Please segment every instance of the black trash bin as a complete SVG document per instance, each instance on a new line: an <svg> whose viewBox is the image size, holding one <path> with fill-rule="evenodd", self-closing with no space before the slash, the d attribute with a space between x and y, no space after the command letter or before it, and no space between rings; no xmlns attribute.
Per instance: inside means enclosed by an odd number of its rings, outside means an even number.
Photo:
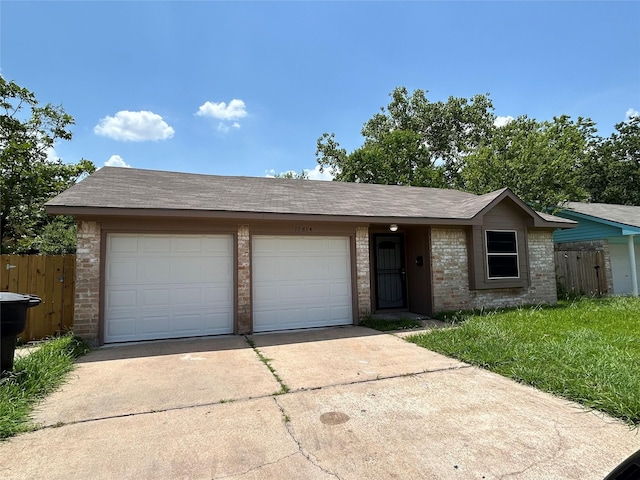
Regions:
<svg viewBox="0 0 640 480"><path fill-rule="evenodd" d="M15 351L16 336L24 330L26 326L27 309L41 304L41 299L34 295L27 295L9 292L0 292L0 374L13 369L13 363Z"/></svg>

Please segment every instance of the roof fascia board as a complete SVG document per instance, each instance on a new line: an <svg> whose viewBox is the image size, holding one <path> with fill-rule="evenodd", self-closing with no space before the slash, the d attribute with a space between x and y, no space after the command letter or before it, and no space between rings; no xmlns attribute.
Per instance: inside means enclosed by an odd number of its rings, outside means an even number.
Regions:
<svg viewBox="0 0 640 480"><path fill-rule="evenodd" d="M640 234L640 228L635 226L622 223L587 214L580 212L578 212L571 210L566 209L561 212L564 215L572 216L577 219L584 219L621 229L622 235ZM625 231L630 233L624 233Z"/></svg>
<svg viewBox="0 0 640 480"><path fill-rule="evenodd" d="M347 216L299 214L221 211L154 209L130 209L112 208L49 206L45 207L48 215L67 215L84 218L109 217L139 217L162 218L205 218L218 219L304 221L324 222L365 223L395 223L409 225L457 225L461 226L481 224L482 218L463 219L453 218L404 217Z"/></svg>

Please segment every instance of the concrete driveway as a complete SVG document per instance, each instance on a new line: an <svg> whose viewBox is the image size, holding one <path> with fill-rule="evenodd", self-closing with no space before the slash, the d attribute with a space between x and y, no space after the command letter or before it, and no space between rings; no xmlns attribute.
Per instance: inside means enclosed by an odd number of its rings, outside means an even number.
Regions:
<svg viewBox="0 0 640 480"><path fill-rule="evenodd" d="M67 384L41 404L34 416L45 428L0 443L0 478L62 478L329 479L398 478L407 479L600 479L640 446L640 435L619 422L493 374L425 350L392 335L381 334L359 326L277 334L147 343L98 349L82 358Z"/></svg>

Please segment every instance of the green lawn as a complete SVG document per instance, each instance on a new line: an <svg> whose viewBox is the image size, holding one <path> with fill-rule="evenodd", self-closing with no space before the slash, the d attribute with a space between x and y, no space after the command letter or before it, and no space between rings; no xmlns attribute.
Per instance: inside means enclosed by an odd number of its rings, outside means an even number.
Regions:
<svg viewBox="0 0 640 480"><path fill-rule="evenodd" d="M75 358L87 352L89 348L81 340L70 335L66 335L43 343L39 348L32 353L15 361L13 371L0 378L0 440L34 428L29 416L36 403L63 383L67 373L72 370Z"/></svg>
<svg viewBox="0 0 640 480"><path fill-rule="evenodd" d="M624 297L597 299L581 299L554 307L540 307L469 314L454 314L456 328L437 330L412 336L408 340L432 350L490 370L518 381L572 400L607 413L633 425L640 426L640 299Z"/></svg>
<svg viewBox="0 0 640 480"><path fill-rule="evenodd" d="M366 327L381 331L388 331L408 329L420 327L421 323L419 321L409 318L390 319L376 318L370 316L360 320L360 325Z"/></svg>

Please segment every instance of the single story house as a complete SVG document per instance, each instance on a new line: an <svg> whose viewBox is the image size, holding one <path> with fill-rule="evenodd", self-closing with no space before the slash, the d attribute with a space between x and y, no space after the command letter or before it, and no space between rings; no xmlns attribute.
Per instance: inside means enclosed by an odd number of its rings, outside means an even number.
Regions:
<svg viewBox="0 0 640 480"><path fill-rule="evenodd" d="M638 279L640 275L640 206L632 206L608 204L568 202L556 215L579 222L576 229L556 231L553 238L557 249L564 250L602 251L604 259L603 271L606 281L607 289L605 293L638 295Z"/></svg>
<svg viewBox="0 0 640 480"><path fill-rule="evenodd" d="M233 333L238 334L358 323L360 318L376 312L409 311L427 315L440 311L538 303L557 302L552 234L555 229L575 226L573 221L534 211L507 189L479 196L454 190L290 179L231 177L104 167L45 204L49 215L73 215L78 222L76 290L74 332L94 344Z"/></svg>

